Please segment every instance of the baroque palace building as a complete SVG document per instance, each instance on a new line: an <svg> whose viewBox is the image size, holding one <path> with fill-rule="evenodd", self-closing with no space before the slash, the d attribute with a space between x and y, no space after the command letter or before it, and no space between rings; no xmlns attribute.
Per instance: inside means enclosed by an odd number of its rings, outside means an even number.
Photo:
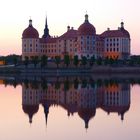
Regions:
<svg viewBox="0 0 140 140"><path fill-rule="evenodd" d="M116 58L121 59L125 59L129 58L130 54L130 35L128 31L124 29L124 24L125 23L121 22L121 27L120 27L116 30L110 30L109 28L101 34L96 34L96 30L94 26L89 22L88 16L86 13L84 23L79 26L78 30L76 30L72 27L68 26L66 32L62 35L58 37L52 37L49 33L49 31L47 21L47 17L43 36L40 39L38 31L33 27L31 18L29 21L29 26L23 31L22 38L22 60L24 60L26 56L30 59L35 56L41 57L41 56L45 55L49 57L50 58L55 58L55 56L60 56L62 60L63 59L65 55L69 55L71 59L72 58L76 55L80 58L85 55L88 59L89 58L93 56L96 58L106 58L106 57L115 59Z"/></svg>

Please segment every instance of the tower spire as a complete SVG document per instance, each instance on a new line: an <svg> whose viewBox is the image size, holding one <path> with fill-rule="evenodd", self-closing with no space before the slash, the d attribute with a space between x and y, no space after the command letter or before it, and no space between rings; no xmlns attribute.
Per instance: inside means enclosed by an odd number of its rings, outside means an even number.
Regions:
<svg viewBox="0 0 140 140"><path fill-rule="evenodd" d="M48 26L47 21L47 16L46 14L45 26L49 27Z"/></svg>
<svg viewBox="0 0 140 140"><path fill-rule="evenodd" d="M43 38L45 38L50 37L49 32L47 20L47 16L46 14L45 25L44 33L42 37Z"/></svg>
<svg viewBox="0 0 140 140"><path fill-rule="evenodd" d="M47 103L45 103L43 104L45 117L46 122L46 126L47 126L47 122L49 111L49 104Z"/></svg>

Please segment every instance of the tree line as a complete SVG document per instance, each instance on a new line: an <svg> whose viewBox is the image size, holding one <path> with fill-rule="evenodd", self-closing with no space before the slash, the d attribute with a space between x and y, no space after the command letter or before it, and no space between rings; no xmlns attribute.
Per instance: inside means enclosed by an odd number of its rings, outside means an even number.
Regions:
<svg viewBox="0 0 140 140"><path fill-rule="evenodd" d="M38 56L32 56L29 60L29 57L27 56L25 56L25 60L23 62L20 55L10 55L6 56L2 56L0 57L0 61L5 61L5 64L14 64L16 66L22 64L24 64L27 69L29 64L33 64L36 69L38 63L40 67L43 68L47 67L48 63L49 62L51 61L52 62L57 65L56 66L58 69L62 64L67 68L72 65L76 67L77 68L81 66L85 67L87 66L92 67L94 65L106 65L115 66L122 65L133 66L140 65L140 56L131 56L130 59L119 60L118 58L112 59L114 58L107 58L109 57L104 58L98 57L100 58L96 58L93 56L90 58L85 57L87 56L82 56L80 60L76 54L73 59L68 55L64 55L64 59L62 60L60 56L55 56L55 58L50 60L49 61L48 56L44 55L39 58Z"/></svg>

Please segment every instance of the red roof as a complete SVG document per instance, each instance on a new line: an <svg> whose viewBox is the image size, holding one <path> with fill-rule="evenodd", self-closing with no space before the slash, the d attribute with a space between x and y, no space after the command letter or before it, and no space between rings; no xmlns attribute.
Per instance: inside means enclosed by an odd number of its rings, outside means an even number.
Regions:
<svg viewBox="0 0 140 140"><path fill-rule="evenodd" d="M34 114L38 112L39 106L40 105L23 105L22 108L25 113L30 114Z"/></svg>
<svg viewBox="0 0 140 140"><path fill-rule="evenodd" d="M117 30L110 30L106 31L101 34L101 37L123 37L130 38L130 36L129 32L124 29L121 29Z"/></svg>
<svg viewBox="0 0 140 140"><path fill-rule="evenodd" d="M80 26L78 29L78 35L92 35L96 34L96 30L94 26L87 21L86 21L81 25Z"/></svg>
<svg viewBox="0 0 140 140"><path fill-rule="evenodd" d="M77 35L77 30L71 29L69 30L61 36L60 35L59 39L72 39L77 38L78 34Z"/></svg>
<svg viewBox="0 0 140 140"><path fill-rule="evenodd" d="M101 106L102 109L107 112L119 112L117 113L126 112L128 109L129 111L130 105L126 105L128 106Z"/></svg>
<svg viewBox="0 0 140 140"><path fill-rule="evenodd" d="M22 110L23 108L24 113L28 114L29 118L29 122L32 123L32 118L34 114L38 112L39 108L39 105L22 105Z"/></svg>
<svg viewBox="0 0 140 140"><path fill-rule="evenodd" d="M22 36L22 38L39 38L39 34L37 30L32 26L30 26L24 30Z"/></svg>
<svg viewBox="0 0 140 140"><path fill-rule="evenodd" d="M103 41L104 38L100 35L97 35L96 33L96 41Z"/></svg>

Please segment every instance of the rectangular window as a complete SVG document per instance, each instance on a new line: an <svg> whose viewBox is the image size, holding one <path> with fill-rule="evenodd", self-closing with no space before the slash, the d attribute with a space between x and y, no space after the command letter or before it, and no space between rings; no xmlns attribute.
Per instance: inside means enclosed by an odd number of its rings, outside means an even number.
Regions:
<svg viewBox="0 0 140 140"><path fill-rule="evenodd" d="M115 48L113 48L113 51L115 51Z"/></svg>

